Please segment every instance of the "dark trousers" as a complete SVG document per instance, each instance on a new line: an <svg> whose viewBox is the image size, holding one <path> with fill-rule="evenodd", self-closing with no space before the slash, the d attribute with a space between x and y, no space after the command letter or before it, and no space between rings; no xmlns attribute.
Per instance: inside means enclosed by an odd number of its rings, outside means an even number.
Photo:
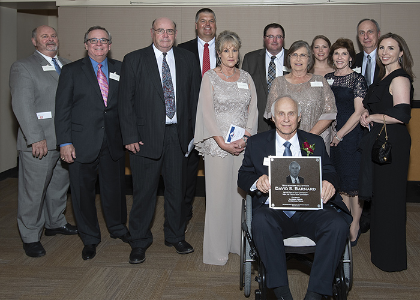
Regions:
<svg viewBox="0 0 420 300"><path fill-rule="evenodd" d="M133 203L130 215L129 226L132 239L131 246L134 248L140 247L145 249L152 244L153 237L150 229L154 214L156 205L157 192L160 175L162 174L165 188L164 195L164 206L165 214L164 235L167 242L174 243L185 239L185 232L184 203L183 174L185 171L187 159L184 156L178 138L177 125L171 125L165 127L165 135L162 156L158 159L152 159L138 155L130 155L130 163L132 172L133 184Z"/></svg>
<svg viewBox="0 0 420 300"><path fill-rule="evenodd" d="M199 155L197 150L193 149L187 159L188 160L187 164L186 173L184 177L186 181L186 187L184 200L185 208L185 218L187 224L191 220L193 212L192 213L192 208L196 190L197 179L197 175L199 162Z"/></svg>
<svg viewBox="0 0 420 300"><path fill-rule="evenodd" d="M128 230L126 226L127 218L127 211L125 194L124 157L116 161L112 159L105 138L98 157L93 163L84 163L76 162L69 164L69 168L70 180L72 203L79 233L84 245L93 244L97 244L101 241L101 237L97 214L97 209L95 203L95 186L98 174L99 175L100 197L104 216L108 230L112 235L119 236L124 235ZM76 148L76 157L78 150Z"/></svg>
<svg viewBox="0 0 420 300"><path fill-rule="evenodd" d="M292 218L288 218L282 210L271 209L266 205L261 206L253 211L252 228L253 239L261 259L266 269L267 283L267 288L274 288L288 285L286 258L284 247L283 239L299 234L311 238L316 244L316 249L308 286L308 291L314 292L325 295L332 295L332 287L334 274L344 250L345 244L349 231L349 225L342 215L344 212L339 212L333 207L329 205L324 205L324 209L315 211L306 211L296 212Z"/></svg>

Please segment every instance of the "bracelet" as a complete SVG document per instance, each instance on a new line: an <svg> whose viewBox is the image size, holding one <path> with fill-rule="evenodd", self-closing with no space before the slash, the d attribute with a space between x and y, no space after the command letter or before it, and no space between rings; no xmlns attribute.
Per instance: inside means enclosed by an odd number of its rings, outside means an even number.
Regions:
<svg viewBox="0 0 420 300"><path fill-rule="evenodd" d="M246 135L242 135L244 136L242 138L245 143L246 145L247 143L247 141L250 136Z"/></svg>
<svg viewBox="0 0 420 300"><path fill-rule="evenodd" d="M339 141L341 141L339 142L343 141L343 138L341 138L336 134L335 133L334 138L335 138Z"/></svg>

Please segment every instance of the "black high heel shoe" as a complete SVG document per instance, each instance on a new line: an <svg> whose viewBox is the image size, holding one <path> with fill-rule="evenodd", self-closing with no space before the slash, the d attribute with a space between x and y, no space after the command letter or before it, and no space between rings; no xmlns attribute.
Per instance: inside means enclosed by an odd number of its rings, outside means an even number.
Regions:
<svg viewBox="0 0 420 300"><path fill-rule="evenodd" d="M359 238L361 234L361 230L360 227L356 238L354 241L351 241L351 247L355 247L357 244Z"/></svg>

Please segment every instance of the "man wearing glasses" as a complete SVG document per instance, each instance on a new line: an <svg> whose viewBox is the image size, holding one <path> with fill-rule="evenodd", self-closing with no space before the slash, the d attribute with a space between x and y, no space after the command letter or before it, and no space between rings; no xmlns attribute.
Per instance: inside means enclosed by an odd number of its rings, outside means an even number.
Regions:
<svg viewBox="0 0 420 300"><path fill-rule="evenodd" d="M246 54L243 61L242 69L248 72L252 77L256 87L258 101L257 105L259 114L258 127L258 132L263 132L275 127L273 123L263 117L266 106L269 91L272 81L277 77L287 74L284 64L285 57L287 56L287 49L283 49L285 33L284 29L280 24L274 23L270 23L264 29L263 36L265 48L253 51Z"/></svg>
<svg viewBox="0 0 420 300"><path fill-rule="evenodd" d="M121 62L106 57L111 48L112 38L110 34L104 27L95 26L88 29L84 38L85 46L88 56L65 66L62 71L57 89L55 122L57 142L60 147L60 153L61 159L69 164L70 183L73 208L79 230L79 234L84 244L82 255L83 260L92 259L96 254L96 249L101 239L95 203L95 187L97 175L99 175L100 196L103 212L108 230L113 238L118 238L125 242L130 242L130 234L125 224L127 220L127 212L124 185L124 150L119 122L118 109L118 96Z"/></svg>
<svg viewBox="0 0 420 300"><path fill-rule="evenodd" d="M194 251L193 247L185 240L185 219L183 215L185 187L183 183L183 174L186 168L188 145L193 136L193 128L200 85L200 68L193 53L178 47L173 47L177 32L175 23L167 18L159 18L153 21L150 31L153 42L150 46L130 53L125 56L121 71L121 81L119 99L119 113L124 146L130 151L130 163L133 179L133 205L130 213L131 251L129 262L133 264L142 263L145 259L145 251L152 244L153 238L150 228L154 216L159 178L162 173L165 187L164 197L165 221L164 225L165 245L174 247L178 254L186 254Z"/></svg>

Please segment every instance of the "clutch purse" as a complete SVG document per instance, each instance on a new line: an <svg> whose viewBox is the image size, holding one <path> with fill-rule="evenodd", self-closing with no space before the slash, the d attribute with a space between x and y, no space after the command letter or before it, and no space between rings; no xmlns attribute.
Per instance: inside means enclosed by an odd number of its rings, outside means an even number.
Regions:
<svg viewBox="0 0 420 300"><path fill-rule="evenodd" d="M392 158L391 153L392 146L390 142L388 141L388 137L386 128L385 115L384 116L384 125L383 125L381 130L377 136L372 149L372 161L378 164L388 164L392 162ZM381 138L380 138L383 131L384 129L385 131L385 141Z"/></svg>

